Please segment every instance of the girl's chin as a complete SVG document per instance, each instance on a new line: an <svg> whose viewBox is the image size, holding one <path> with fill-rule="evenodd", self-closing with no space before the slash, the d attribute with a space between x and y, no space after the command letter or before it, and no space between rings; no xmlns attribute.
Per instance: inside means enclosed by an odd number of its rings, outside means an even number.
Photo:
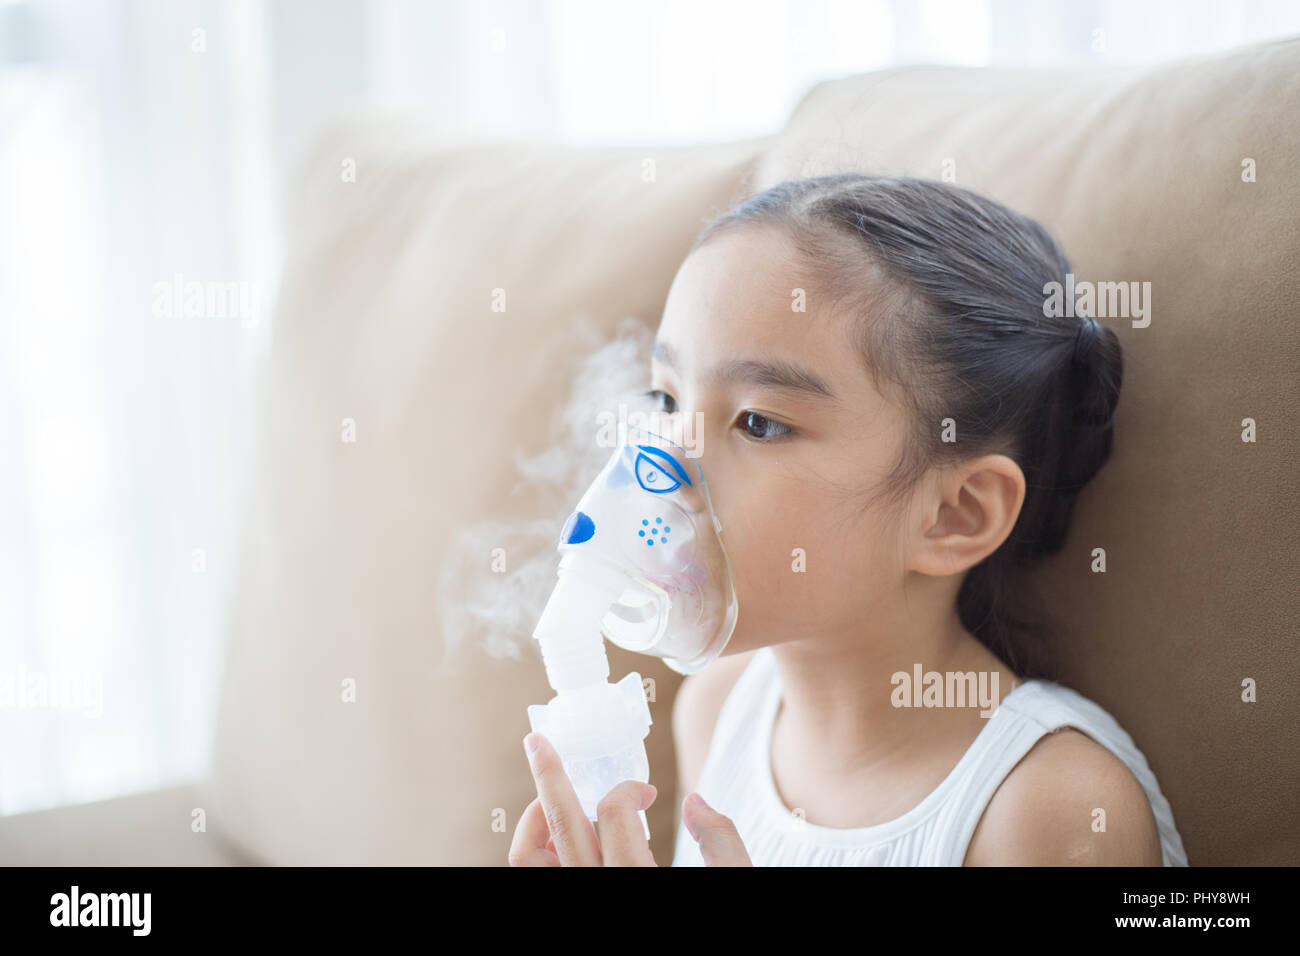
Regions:
<svg viewBox="0 0 1300 956"><path fill-rule="evenodd" d="M800 639L799 637L791 637L788 633L780 635L744 634L737 631L725 647L720 657L738 656L759 649Z"/></svg>

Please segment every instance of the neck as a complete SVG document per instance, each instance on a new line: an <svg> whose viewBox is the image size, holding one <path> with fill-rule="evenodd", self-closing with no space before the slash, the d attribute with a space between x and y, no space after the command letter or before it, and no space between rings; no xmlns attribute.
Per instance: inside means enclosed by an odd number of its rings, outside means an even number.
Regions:
<svg viewBox="0 0 1300 956"><path fill-rule="evenodd" d="M899 685L890 679L899 672L907 674L907 700L912 700L915 670L984 674L986 689L998 703L1018 683L1016 675L961 625L951 581L931 579L909 583L908 598L891 609L873 609L869 628L839 635L821 635L771 646L782 687L778 718L788 739L801 742L801 760L810 766L840 773L904 764L908 755L918 753L917 744L953 730L983 723L980 706L946 707L895 706Z"/></svg>

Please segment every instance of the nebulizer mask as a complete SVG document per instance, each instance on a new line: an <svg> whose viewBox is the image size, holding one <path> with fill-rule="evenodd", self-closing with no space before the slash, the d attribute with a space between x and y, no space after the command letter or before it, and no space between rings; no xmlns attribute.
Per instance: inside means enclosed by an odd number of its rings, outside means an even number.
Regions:
<svg viewBox="0 0 1300 956"><path fill-rule="evenodd" d="M548 704L528 707L531 730L543 734L556 748L588 818L595 821L598 802L618 783L631 779L648 782L649 766L644 744L652 721L640 674L633 671L612 685L602 636L624 649L662 658L670 669L689 676L719 657L735 629L738 605L728 559L701 466L674 440L643 428L626 427L613 454L567 519L560 536L558 580L532 635L539 641L549 683L557 693ZM649 839L645 812L639 814Z"/></svg>

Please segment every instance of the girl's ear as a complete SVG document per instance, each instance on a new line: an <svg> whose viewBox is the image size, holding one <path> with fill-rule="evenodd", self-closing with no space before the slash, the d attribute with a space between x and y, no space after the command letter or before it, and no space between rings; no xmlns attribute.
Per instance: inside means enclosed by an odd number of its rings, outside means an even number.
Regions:
<svg viewBox="0 0 1300 956"><path fill-rule="evenodd" d="M910 545L911 555L908 568L928 575L943 576L961 573L976 565L997 549L1012 531L1025 497L1025 479L1019 466L1006 455L994 454L973 459L943 476L932 488L922 511L922 520Z"/></svg>

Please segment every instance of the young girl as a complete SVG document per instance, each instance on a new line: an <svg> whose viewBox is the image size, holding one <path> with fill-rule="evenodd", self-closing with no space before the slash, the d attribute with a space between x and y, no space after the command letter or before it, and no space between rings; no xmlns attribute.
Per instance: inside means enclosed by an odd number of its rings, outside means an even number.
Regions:
<svg viewBox="0 0 1300 956"><path fill-rule="evenodd" d="M1142 753L1106 710L1052 679L1041 654L1043 621L1025 609L1024 569L1061 547L1076 496L1109 457L1122 365L1117 336L1090 319L1047 317L1045 285L1064 281L1071 265L1042 226L980 195L938 182L846 174L780 183L707 224L674 280L656 340L651 385L662 411L699 415L705 429L700 459L723 529L742 612L724 657L683 683L673 709L683 803L673 865L1187 865L1170 809ZM635 811L653 797L653 787L629 781L614 789L595 830L573 807L554 752L543 739L532 758L540 795L521 819L510 861L521 864L645 863L650 855ZM984 702L947 697L963 674L989 692ZM945 681L917 688L915 677L932 672Z"/></svg>

